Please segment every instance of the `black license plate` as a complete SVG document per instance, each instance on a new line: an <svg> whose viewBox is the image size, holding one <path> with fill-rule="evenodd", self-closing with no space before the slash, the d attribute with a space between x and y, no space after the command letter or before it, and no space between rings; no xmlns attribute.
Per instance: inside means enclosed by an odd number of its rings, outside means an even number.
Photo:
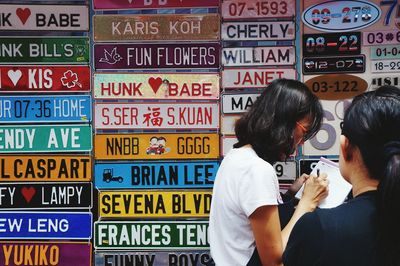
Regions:
<svg viewBox="0 0 400 266"><path fill-rule="evenodd" d="M343 33L335 33L313 34L303 34L303 56L316 56L339 55L357 55L361 53L361 32L347 32Z"/></svg>
<svg viewBox="0 0 400 266"><path fill-rule="evenodd" d="M365 72L365 57L363 54L358 56L354 56L332 57L309 57L303 58L303 74L307 75L310 74L333 73L361 73Z"/></svg>

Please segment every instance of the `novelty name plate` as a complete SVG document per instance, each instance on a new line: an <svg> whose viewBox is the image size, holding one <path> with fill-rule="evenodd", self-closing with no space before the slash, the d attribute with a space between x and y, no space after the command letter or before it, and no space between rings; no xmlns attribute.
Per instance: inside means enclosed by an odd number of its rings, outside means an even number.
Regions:
<svg viewBox="0 0 400 266"><path fill-rule="evenodd" d="M292 68L238 68L224 68L222 71L222 86L224 89L237 88L264 88L270 84L273 80L281 78L292 79L296 79L296 70Z"/></svg>
<svg viewBox="0 0 400 266"><path fill-rule="evenodd" d="M134 0L136 1L128 0L121 1L107 0L93 0L93 8L96 9L139 9L162 8L185 8L208 7L218 7L220 0Z"/></svg>
<svg viewBox="0 0 400 266"><path fill-rule="evenodd" d="M392 45L388 46L383 46L375 47L371 47L371 54L370 58L373 60L382 59L400 59L400 45Z"/></svg>
<svg viewBox="0 0 400 266"><path fill-rule="evenodd" d="M247 47L225 48L222 49L222 66L267 66L290 65L294 65L296 57L295 54L295 50L293 46L283 46L279 47Z"/></svg>
<svg viewBox="0 0 400 266"><path fill-rule="evenodd" d="M78 261L80 265L92 265L92 248L90 242L77 242L65 241L67 242L55 241L48 242L40 241L9 241L0 241L0 265L11 266L21 265L22 261L24 261L24 265L48 265L67 266L76 265Z"/></svg>
<svg viewBox="0 0 400 266"><path fill-rule="evenodd" d="M25 37L20 36L16 37L2 37L0 40L0 64L10 64L10 62L21 64L39 63L46 64L89 64L89 39L86 37L75 37L71 36L65 37L60 36L58 37Z"/></svg>
<svg viewBox="0 0 400 266"><path fill-rule="evenodd" d="M0 186L0 209L6 210L13 209L60 209L65 208L72 209L89 209L92 204L92 187L91 183L23 183L25 184L2 183Z"/></svg>
<svg viewBox="0 0 400 266"><path fill-rule="evenodd" d="M67 212L0 212L0 239L91 239L92 219L92 214L89 212L85 213L81 212L75 212L71 213Z"/></svg>
<svg viewBox="0 0 400 266"><path fill-rule="evenodd" d="M199 134L193 133L180 134L168 133L141 133L139 134L96 134L94 138L95 140L95 148L94 152L95 159L102 160L147 160L186 159L219 159L219 135L216 133L203 133Z"/></svg>
<svg viewBox="0 0 400 266"><path fill-rule="evenodd" d="M133 265L134 261L138 266L141 262L144 265L164 265L173 266L184 265L191 266L208 265L212 265L212 260L209 251L188 250L183 252L175 251L177 252L159 251L137 252L131 251L123 252L119 251L95 252L95 266L114 266Z"/></svg>
<svg viewBox="0 0 400 266"><path fill-rule="evenodd" d="M99 99L185 99L192 100L196 99L203 100L215 100L219 98L220 87L218 74L194 73L131 73L96 73L94 76L94 86L93 90L94 98Z"/></svg>
<svg viewBox="0 0 400 266"><path fill-rule="evenodd" d="M365 73L365 55L360 55L358 56L353 56L331 57L307 57L303 58L303 74L307 75L310 74L316 74L339 73Z"/></svg>
<svg viewBox="0 0 400 266"><path fill-rule="evenodd" d="M89 66L14 66L10 65L4 66L0 65L0 92L39 92L44 93L67 92L88 92L90 89L90 85L91 75Z"/></svg>
<svg viewBox="0 0 400 266"><path fill-rule="evenodd" d="M188 191L181 190L167 191L121 191L114 190L112 191L99 191L99 216L103 218L161 218L167 218L186 217L190 218L199 217L208 217L210 212L212 191L196 191L192 190Z"/></svg>
<svg viewBox="0 0 400 266"><path fill-rule="evenodd" d="M89 123L91 120L91 97L88 95L73 95L69 96L53 96L49 97L35 96L0 96L0 124L19 123L40 123L63 122L74 122Z"/></svg>
<svg viewBox="0 0 400 266"><path fill-rule="evenodd" d="M45 125L27 126L0 126L0 153L19 152L78 152L91 151L92 147L92 130L90 125L59 125L49 126Z"/></svg>
<svg viewBox="0 0 400 266"><path fill-rule="evenodd" d="M217 129L219 126L219 107L218 103L157 103L152 102L146 103L120 103L114 102L112 103L95 103L94 109L95 113L94 125L96 129L128 129L132 130L147 129Z"/></svg>
<svg viewBox="0 0 400 266"><path fill-rule="evenodd" d="M180 68L201 69L208 68L219 69L220 47L220 43L180 43L178 44L94 44L94 65L95 69L159 69Z"/></svg>
<svg viewBox="0 0 400 266"><path fill-rule="evenodd" d="M356 55L361 53L361 32L349 32L345 33L336 33L314 34L303 34L303 56L336 55Z"/></svg>
<svg viewBox="0 0 400 266"><path fill-rule="evenodd" d="M371 72L374 73L381 73L398 72L400 69L400 59L397 59L393 60L375 60L370 62L371 66Z"/></svg>
<svg viewBox="0 0 400 266"><path fill-rule="evenodd" d="M216 172L219 166L218 161L161 161L157 162L146 162L124 163L96 163L94 167L95 179L95 184L98 189L109 189L113 188L126 189L150 189L205 188L212 188L214 183Z"/></svg>
<svg viewBox="0 0 400 266"><path fill-rule="evenodd" d="M12 155L2 155L0 159L0 182L70 182L88 182L92 180L92 163L91 156L63 155L20 155L16 156Z"/></svg>
<svg viewBox="0 0 400 266"><path fill-rule="evenodd" d="M222 97L222 110L223 114L232 114L243 113L247 111L253 104L260 95L260 94L252 93L254 94L223 94Z"/></svg>
<svg viewBox="0 0 400 266"><path fill-rule="evenodd" d="M208 236L208 221L162 221L110 222L101 221L94 223L94 245L96 249L102 249L106 250L110 249L117 250L130 249L153 250L181 250L194 249L205 250L209 249Z"/></svg>
<svg viewBox="0 0 400 266"><path fill-rule="evenodd" d="M219 40L220 32L220 21L219 14L159 14L141 15L136 14L132 15L96 15L93 17L94 29L94 41L100 42L105 41L196 41Z"/></svg>
<svg viewBox="0 0 400 266"><path fill-rule="evenodd" d="M270 22L226 22L222 24L221 35L221 39L227 41L265 41L288 40L294 40L295 36L295 21L282 21L276 22L272 21Z"/></svg>
<svg viewBox="0 0 400 266"><path fill-rule="evenodd" d="M87 5L26 5L0 4L0 30L25 30L48 31L89 31L89 21L88 23L89 11Z"/></svg>
<svg viewBox="0 0 400 266"><path fill-rule="evenodd" d="M251 0L223 0L221 6L221 10L223 19L253 19L260 18L258 19L273 18L292 18L295 16L296 8L296 4L295 0L277 0L273 1Z"/></svg>
<svg viewBox="0 0 400 266"><path fill-rule="evenodd" d="M382 45L393 44L400 44L400 30L388 30L384 31L378 30L380 31L367 32L363 32L363 45L365 46L372 45L376 45L378 46L384 44ZM398 3L394 3L392 4L396 4Z"/></svg>

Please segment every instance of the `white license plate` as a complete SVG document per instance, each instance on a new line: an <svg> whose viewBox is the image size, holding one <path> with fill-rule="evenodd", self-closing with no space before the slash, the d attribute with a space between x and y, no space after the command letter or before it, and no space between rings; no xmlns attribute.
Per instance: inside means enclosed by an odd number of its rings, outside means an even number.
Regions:
<svg viewBox="0 0 400 266"><path fill-rule="evenodd" d="M371 72L374 73L380 73L399 72L400 70L400 59L396 59L398 60L376 60L370 61L371 63Z"/></svg>
<svg viewBox="0 0 400 266"><path fill-rule="evenodd" d="M225 48L222 49L222 66L266 66L289 65L293 65L295 62L295 58L296 58L294 46L267 47L247 47Z"/></svg>
<svg viewBox="0 0 400 266"><path fill-rule="evenodd" d="M247 111L253 104L260 95L261 94L257 94L253 93L254 94L226 94L222 95L222 110L223 114L232 114L243 113Z"/></svg>
<svg viewBox="0 0 400 266"><path fill-rule="evenodd" d="M235 135L235 131L234 128L236 121L242 116L240 115L225 115L221 117L221 134L224 135Z"/></svg>

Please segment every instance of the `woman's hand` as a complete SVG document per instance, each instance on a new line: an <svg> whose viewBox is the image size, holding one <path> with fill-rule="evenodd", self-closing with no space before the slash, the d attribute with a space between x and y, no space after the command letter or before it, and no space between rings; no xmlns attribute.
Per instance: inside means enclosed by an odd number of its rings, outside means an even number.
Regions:
<svg viewBox="0 0 400 266"><path fill-rule="evenodd" d="M328 188L329 182L325 173L321 173L319 177L313 176L312 175L306 180L304 189L301 200L300 199L299 206L300 206L309 210L309 211L313 211L318 205L320 201L327 197L328 193Z"/></svg>
<svg viewBox="0 0 400 266"><path fill-rule="evenodd" d="M309 177L310 176L306 174L302 174L301 176L296 179L295 180L289 188L285 194L291 197L294 197L299 190Z"/></svg>

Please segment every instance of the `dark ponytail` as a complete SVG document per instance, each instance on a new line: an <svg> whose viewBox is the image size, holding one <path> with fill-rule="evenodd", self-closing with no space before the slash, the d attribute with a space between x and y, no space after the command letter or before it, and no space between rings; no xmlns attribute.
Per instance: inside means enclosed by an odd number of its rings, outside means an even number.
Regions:
<svg viewBox="0 0 400 266"><path fill-rule="evenodd" d="M347 110L344 118L343 127L343 134L348 138L350 142L358 147L365 165L371 177L379 181L377 196L377 213L378 235L377 241L380 265L385 266L400 266L400 89L390 86L383 86L376 90L355 97L352 103Z"/></svg>

